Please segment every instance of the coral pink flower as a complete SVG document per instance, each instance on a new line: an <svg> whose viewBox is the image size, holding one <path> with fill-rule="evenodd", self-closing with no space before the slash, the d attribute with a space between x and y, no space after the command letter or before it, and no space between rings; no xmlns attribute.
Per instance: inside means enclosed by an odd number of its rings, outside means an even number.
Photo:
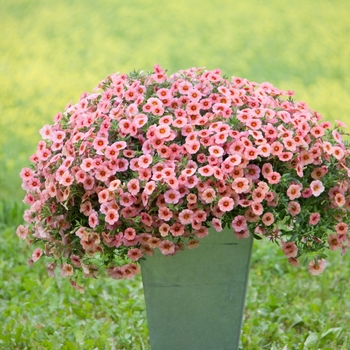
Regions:
<svg viewBox="0 0 350 350"><path fill-rule="evenodd" d="M209 232L207 227L204 226L200 226L199 228L194 231L194 232L198 238L203 238L207 236L208 236Z"/></svg>
<svg viewBox="0 0 350 350"><path fill-rule="evenodd" d="M210 154L215 156L216 157L221 157L224 153L224 151L222 147L218 146L211 146L210 148L209 146L209 150L208 148Z"/></svg>
<svg viewBox="0 0 350 350"><path fill-rule="evenodd" d="M280 181L281 175L277 172L274 171L270 173L266 176L266 178L269 184L278 184Z"/></svg>
<svg viewBox="0 0 350 350"><path fill-rule="evenodd" d="M216 197L216 193L214 189L212 188L207 188L206 191L205 189L201 195L201 199L206 203L210 203L213 202L213 201Z"/></svg>
<svg viewBox="0 0 350 350"><path fill-rule="evenodd" d="M162 242L158 244L158 247L163 255L170 255L174 253L175 253L175 244L172 242L167 240L163 240Z"/></svg>
<svg viewBox="0 0 350 350"><path fill-rule="evenodd" d="M127 256L128 258L134 261L138 261L143 255L140 249L136 248L135 248L128 250Z"/></svg>
<svg viewBox="0 0 350 350"><path fill-rule="evenodd" d="M169 204L171 203L176 204L178 203L181 197L179 192L178 191L174 189L170 189L164 193L164 198L166 203Z"/></svg>
<svg viewBox="0 0 350 350"><path fill-rule="evenodd" d="M248 229L244 229L246 230L238 231L240 232L234 231L234 234L238 240L239 239L248 238L250 236L249 231Z"/></svg>
<svg viewBox="0 0 350 350"><path fill-rule="evenodd" d="M162 237L166 237L168 235L170 227L168 224L164 223L160 225L159 230L160 233Z"/></svg>
<svg viewBox="0 0 350 350"><path fill-rule="evenodd" d="M284 242L283 240L281 241L282 249L287 258L294 258L296 257L298 253L298 249L294 242Z"/></svg>
<svg viewBox="0 0 350 350"><path fill-rule="evenodd" d="M260 203L265 199L266 191L260 188L256 188L252 193L252 198L254 202L256 202Z"/></svg>
<svg viewBox="0 0 350 350"><path fill-rule="evenodd" d="M300 197L301 195L301 187L299 185L293 184L291 185L290 185L287 191L287 195L290 200L293 200Z"/></svg>
<svg viewBox="0 0 350 350"><path fill-rule="evenodd" d="M234 180L232 184L232 188L237 194L248 192L250 188L249 180L245 178L241 177L239 177Z"/></svg>
<svg viewBox="0 0 350 350"><path fill-rule="evenodd" d="M240 215L237 215L233 220L231 224L235 232L240 232L247 229L247 227L246 218L244 216Z"/></svg>
<svg viewBox="0 0 350 350"><path fill-rule="evenodd" d="M342 222L338 223L335 227L336 232L338 235L342 235L347 233L348 231L348 225L346 223Z"/></svg>
<svg viewBox="0 0 350 350"><path fill-rule="evenodd" d="M74 181L74 178L67 170L62 176L59 182L61 184L64 186L70 186L72 185Z"/></svg>
<svg viewBox="0 0 350 350"><path fill-rule="evenodd" d="M257 165L253 164L249 164L245 169L245 174L246 178L247 178L251 180L258 180L260 176L260 169Z"/></svg>
<svg viewBox="0 0 350 350"><path fill-rule="evenodd" d="M16 230L16 233L19 238L24 239L26 238L29 232L29 231L28 227L26 227L23 225L19 225Z"/></svg>
<svg viewBox="0 0 350 350"><path fill-rule="evenodd" d="M88 222L90 227L93 228L95 228L99 223L98 216L97 212L93 210L91 213L90 213Z"/></svg>
<svg viewBox="0 0 350 350"><path fill-rule="evenodd" d="M319 180L315 180L311 182L310 187L311 190L313 195L316 197L318 197L324 190L325 189L323 183Z"/></svg>
<svg viewBox="0 0 350 350"><path fill-rule="evenodd" d="M244 152L244 157L249 160L255 160L258 156L260 153L260 151L256 148L251 146L247 146Z"/></svg>
<svg viewBox="0 0 350 350"><path fill-rule="evenodd" d="M191 239L187 242L186 246L187 244L188 249L194 249L198 247L199 245L199 241L195 239Z"/></svg>
<svg viewBox="0 0 350 350"><path fill-rule="evenodd" d="M221 232L222 231L222 227L221 222L219 219L215 218L213 218L211 223L212 223L213 228L218 232Z"/></svg>
<svg viewBox="0 0 350 350"><path fill-rule="evenodd" d="M180 223L174 223L174 224L170 226L169 230L174 237L181 236L184 234L185 230L184 224Z"/></svg>
<svg viewBox="0 0 350 350"><path fill-rule="evenodd" d="M169 221L173 216L173 215L172 211L168 208L164 206L159 208L158 211L159 218L165 221Z"/></svg>
<svg viewBox="0 0 350 350"><path fill-rule="evenodd" d="M330 248L332 250L336 250L341 248L342 246L341 239L340 241L339 235L335 234L330 234L328 238L329 249Z"/></svg>
<svg viewBox="0 0 350 350"><path fill-rule="evenodd" d="M152 161L152 156L148 154L140 156L138 160L138 164L140 168L147 168L151 165Z"/></svg>
<svg viewBox="0 0 350 350"><path fill-rule="evenodd" d="M74 271L73 267L72 266L72 265L66 263L62 265L61 270L61 276L64 277L68 277L73 275Z"/></svg>
<svg viewBox="0 0 350 350"><path fill-rule="evenodd" d="M326 267L326 261L325 259L321 259L319 260L313 260L309 263L308 268L309 272L313 275L318 275L322 273Z"/></svg>
<svg viewBox="0 0 350 350"><path fill-rule="evenodd" d="M251 205L251 210L254 215L258 216L262 214L263 212L263 205L262 207L261 203L257 202L253 202Z"/></svg>
<svg viewBox="0 0 350 350"><path fill-rule="evenodd" d="M93 146L97 152L97 154L103 154L103 152L101 151L105 150L108 144L108 140L106 138L102 137L96 137L93 142Z"/></svg>
<svg viewBox="0 0 350 350"><path fill-rule="evenodd" d="M127 185L128 191L133 195L135 195L139 193L140 189L139 181L137 179L133 179L129 181Z"/></svg>
<svg viewBox="0 0 350 350"><path fill-rule="evenodd" d="M269 163L265 163L262 167L262 175L266 178L273 172L273 168L271 164Z"/></svg>
<svg viewBox="0 0 350 350"><path fill-rule="evenodd" d="M298 202L292 201L288 203L288 205L287 209L289 213L293 216L295 216L299 214L301 210L300 204Z"/></svg>
<svg viewBox="0 0 350 350"><path fill-rule="evenodd" d="M192 220L194 214L192 210L186 209L179 213L179 219L180 223L184 225L189 224L193 221Z"/></svg>
<svg viewBox="0 0 350 350"><path fill-rule="evenodd" d="M341 193L337 193L335 197L334 198L334 202L335 202L337 206L341 207L345 205L346 201L345 196Z"/></svg>
<svg viewBox="0 0 350 350"><path fill-rule="evenodd" d="M109 224L112 225L118 221L119 219L119 214L117 210L111 209L109 210L108 210L105 217L105 221Z"/></svg>
<svg viewBox="0 0 350 350"><path fill-rule="evenodd" d="M319 223L320 218L320 214L316 212L317 213L313 213L310 215L309 222L310 225L317 225L318 221Z"/></svg>
<svg viewBox="0 0 350 350"><path fill-rule="evenodd" d="M265 213L262 217L262 222L267 226L269 226L273 224L275 220L273 214L269 212Z"/></svg>
<svg viewBox="0 0 350 350"><path fill-rule="evenodd" d="M224 197L219 200L218 205L221 211L225 212L230 211L233 209L234 205L234 200L232 198L228 197Z"/></svg>
<svg viewBox="0 0 350 350"><path fill-rule="evenodd" d="M43 254L43 253L42 249L38 248L36 248L32 254L32 258L33 262L36 262Z"/></svg>
<svg viewBox="0 0 350 350"><path fill-rule="evenodd" d="M107 167L107 166L102 165L95 169L95 175L96 179L104 182L107 181L111 174L111 172Z"/></svg>
<svg viewBox="0 0 350 350"><path fill-rule="evenodd" d="M212 175L213 175L214 171L213 167L209 165L207 165L198 169L199 174L203 176L208 177Z"/></svg>

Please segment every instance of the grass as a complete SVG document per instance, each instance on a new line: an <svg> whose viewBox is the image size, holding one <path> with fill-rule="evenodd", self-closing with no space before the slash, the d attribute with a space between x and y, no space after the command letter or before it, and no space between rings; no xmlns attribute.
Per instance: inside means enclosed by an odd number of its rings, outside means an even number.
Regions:
<svg viewBox="0 0 350 350"><path fill-rule="evenodd" d="M0 190L0 265L0 349L149 349L148 334L141 280L118 282L106 278L91 281L84 296L73 290L67 282L58 276L53 279L48 278L44 267L40 262L31 267L26 263L30 252L14 233L15 226L19 223L23 207L19 204L24 194L20 187L19 170L29 164L28 158L35 150L39 137L38 130L71 101L76 102L83 91L91 91L105 76L116 71L127 73L135 69L150 70L156 62L171 72L193 66L205 66L209 69L221 68L225 74L244 77L257 82L269 81L283 89L296 90L296 100L303 100L329 120L340 119L350 123L350 48L348 41L350 30L350 4L348 0L317 0L285 2L276 0L240 2L229 0L216 1L182 0L167 2L158 0L48 1L17 0L0 2L0 18L2 25L0 40ZM350 261L348 256L341 257L331 254L329 266L323 275L313 278L304 270L288 266L280 251L272 245L260 242L254 248L241 349L350 349L350 339L347 331L350 297L347 286Z"/></svg>
<svg viewBox="0 0 350 350"><path fill-rule="evenodd" d="M23 241L19 241L13 231L19 222L23 208L19 205L2 203L0 207L0 218L7 218L5 223L1 220L0 235L0 323L2 331L0 335L0 349L30 349L43 350L70 349L74 350L103 349L149 349L149 345L146 314L140 275L132 281L115 281L106 277L89 281L85 294L81 294L73 289L66 280L59 276L48 278L43 262L39 261L31 267L26 262L31 253ZM241 349L287 349L291 350L312 349L348 349L350 345L350 336L347 330L348 321L350 316L350 292L348 288L348 273L350 266L349 256L340 257L335 253L331 254L328 267L321 276L310 276L305 267L295 268L289 265L278 248L267 242L258 241L254 246L241 342Z"/></svg>

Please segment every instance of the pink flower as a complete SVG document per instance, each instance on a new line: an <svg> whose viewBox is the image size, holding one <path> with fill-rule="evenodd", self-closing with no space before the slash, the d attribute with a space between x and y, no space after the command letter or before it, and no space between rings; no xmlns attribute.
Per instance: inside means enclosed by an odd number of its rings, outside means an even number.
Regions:
<svg viewBox="0 0 350 350"><path fill-rule="evenodd" d="M169 221L173 216L173 215L172 211L168 208L164 206L159 208L158 211L159 218L165 221Z"/></svg>
<svg viewBox="0 0 350 350"><path fill-rule="evenodd" d="M222 231L222 227L221 222L219 219L215 218L213 218L212 221L212 225L214 229L218 232L221 232Z"/></svg>
<svg viewBox="0 0 350 350"><path fill-rule="evenodd" d="M224 151L222 147L218 146L210 146L209 149L208 148L210 154L215 156L216 157L221 157L224 153Z"/></svg>
<svg viewBox="0 0 350 350"><path fill-rule="evenodd" d="M293 200L300 197L301 195L301 187L298 185L293 184L291 185L290 185L287 191L287 195L291 201L292 200Z"/></svg>
<svg viewBox="0 0 350 350"><path fill-rule="evenodd" d="M70 186L72 185L74 181L74 178L67 170L62 176L59 182L61 184L64 186Z"/></svg>
<svg viewBox="0 0 350 350"><path fill-rule="evenodd" d="M275 219L274 220L274 215L272 213L269 212L265 213L262 217L262 222L267 226L269 226L273 224Z"/></svg>
<svg viewBox="0 0 350 350"><path fill-rule="evenodd" d="M105 221L109 224L112 225L118 221L119 219L119 214L117 210L111 209L109 210L108 210L105 217Z"/></svg>
<svg viewBox="0 0 350 350"><path fill-rule="evenodd" d="M143 168L147 168L151 165L152 161L152 156L148 154L144 155L143 155L139 157L138 162L139 167Z"/></svg>
<svg viewBox="0 0 350 350"><path fill-rule="evenodd" d="M269 184L278 184L280 181L281 175L277 172L274 171L270 173L266 176L266 178Z"/></svg>
<svg viewBox="0 0 350 350"><path fill-rule="evenodd" d="M234 231L234 234L238 240L239 239L248 238L250 236L249 231L248 229L244 229L244 230L237 232L238 231Z"/></svg>
<svg viewBox="0 0 350 350"><path fill-rule="evenodd" d="M194 249L198 247L199 245L199 241L195 239L191 239L189 240L188 240L187 244L186 244L189 250L190 249Z"/></svg>
<svg viewBox="0 0 350 350"><path fill-rule="evenodd" d="M224 197L219 200L218 205L221 211L225 212L230 211L232 210L234 206L234 202L232 198L228 197Z"/></svg>
<svg viewBox="0 0 350 350"><path fill-rule="evenodd" d="M261 203L257 202L253 202L251 205L251 211L255 214L253 215L257 215L257 216L262 214L263 212L263 207Z"/></svg>
<svg viewBox="0 0 350 350"><path fill-rule="evenodd" d="M216 197L216 193L214 189L212 188L207 188L207 189L203 191L201 195L201 199L206 203L210 203L213 202Z"/></svg>
<svg viewBox="0 0 350 350"><path fill-rule="evenodd" d="M23 225L19 225L16 230L16 233L19 238L24 239L26 238L29 232L29 231L28 227L27 227Z"/></svg>
<svg viewBox="0 0 350 350"><path fill-rule="evenodd" d="M325 189L323 183L319 180L315 180L311 182L310 187L311 190L313 195L316 197L318 197L324 190Z"/></svg>
<svg viewBox="0 0 350 350"><path fill-rule="evenodd" d="M282 239L281 243L282 245L282 249L287 258L294 258L296 257L298 253L298 249L294 242L284 242Z"/></svg>
<svg viewBox="0 0 350 350"><path fill-rule="evenodd" d="M73 267L72 266L72 265L66 263L62 265L61 270L61 276L64 277L68 277L73 275L74 271Z"/></svg>
<svg viewBox="0 0 350 350"><path fill-rule="evenodd" d="M309 272L313 275L318 275L322 273L326 267L326 261L325 259L321 259L319 260L313 260L309 263L308 268Z"/></svg>
<svg viewBox="0 0 350 350"><path fill-rule="evenodd" d="M260 151L256 148L251 146L247 146L244 152L244 157L249 160L255 160L258 156L260 153Z"/></svg>
<svg viewBox="0 0 350 350"><path fill-rule="evenodd" d="M330 234L328 237L328 242L330 250L336 250L341 248L342 247L342 243L340 239L338 234Z"/></svg>
<svg viewBox="0 0 350 350"><path fill-rule="evenodd" d="M108 144L108 140L106 138L102 137L96 137L93 142L93 146L98 154L103 154L103 152L101 151L105 150Z"/></svg>
<svg viewBox="0 0 350 350"><path fill-rule="evenodd" d="M288 204L288 205L287 209L289 213L293 216L295 216L299 214L301 210L301 208L299 203L294 201L290 201Z"/></svg>
<svg viewBox="0 0 350 350"><path fill-rule="evenodd" d="M213 167L209 165L207 165L198 169L199 174L203 176L208 177L213 175L214 171Z"/></svg>
<svg viewBox="0 0 350 350"><path fill-rule="evenodd" d="M170 255L174 253L175 253L175 244L172 242L167 240L163 240L158 246L158 247L163 255Z"/></svg>
<svg viewBox="0 0 350 350"><path fill-rule="evenodd" d="M345 196L341 193L337 193L334 198L334 201L338 207L341 207L345 205L346 201L346 200Z"/></svg>
<svg viewBox="0 0 350 350"><path fill-rule="evenodd" d="M127 254L127 257L132 260L135 261L139 260L143 255L140 249L136 248L132 248L134 249L130 249Z"/></svg>
<svg viewBox="0 0 350 350"><path fill-rule="evenodd" d="M338 223L335 227L336 233L339 235L347 234L348 232L348 225L345 223L343 222Z"/></svg>
<svg viewBox="0 0 350 350"><path fill-rule="evenodd" d="M180 223L184 225L192 223L192 219L194 214L192 210L186 209L179 213L179 219Z"/></svg>
<svg viewBox="0 0 350 350"><path fill-rule="evenodd" d="M267 192L265 191L261 188L256 188L252 193L252 198L254 202L256 202L261 203L265 198L265 196Z"/></svg>
<svg viewBox="0 0 350 350"><path fill-rule="evenodd" d="M139 181L137 179L133 179L129 181L127 185L128 191L133 195L135 195L139 193L140 189Z"/></svg>
<svg viewBox="0 0 350 350"><path fill-rule="evenodd" d="M42 249L38 248L36 248L32 254L32 258L33 262L36 262L43 254L43 253Z"/></svg>
<svg viewBox="0 0 350 350"><path fill-rule="evenodd" d="M249 180L245 178L241 177L239 177L234 180L232 184L232 189L237 193L245 193L249 191L250 187Z"/></svg>
<svg viewBox="0 0 350 350"><path fill-rule="evenodd" d="M174 237L181 236L184 234L185 230L184 224L180 223L174 223L174 224L170 226L169 230Z"/></svg>
<svg viewBox="0 0 350 350"><path fill-rule="evenodd" d="M309 222L310 225L317 225L318 221L319 223L320 218L320 214L316 212L317 213L313 213L310 215Z"/></svg>
<svg viewBox="0 0 350 350"><path fill-rule="evenodd" d="M235 232L240 232L247 229L247 227L246 218L244 216L240 215L237 215L233 220L231 224Z"/></svg>
<svg viewBox="0 0 350 350"><path fill-rule="evenodd" d="M170 204L171 203L177 204L179 201L181 197L179 192L178 191L174 189L170 189L164 193L164 198L166 203Z"/></svg>
<svg viewBox="0 0 350 350"><path fill-rule="evenodd" d="M89 220L88 222L90 227L93 228L94 228L99 224L98 215L96 211L92 211L90 215L89 216Z"/></svg>

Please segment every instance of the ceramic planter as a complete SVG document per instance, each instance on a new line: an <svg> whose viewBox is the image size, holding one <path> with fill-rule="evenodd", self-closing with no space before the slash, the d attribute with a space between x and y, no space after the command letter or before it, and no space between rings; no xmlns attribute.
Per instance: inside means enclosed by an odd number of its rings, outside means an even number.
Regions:
<svg viewBox="0 0 350 350"><path fill-rule="evenodd" d="M218 233L212 228L208 236L200 240L200 247L190 250L186 249L173 256L164 256L158 251L152 256L141 262L142 275L151 346L151 350L171 350L238 349L245 301L253 238L237 240L230 228Z"/></svg>

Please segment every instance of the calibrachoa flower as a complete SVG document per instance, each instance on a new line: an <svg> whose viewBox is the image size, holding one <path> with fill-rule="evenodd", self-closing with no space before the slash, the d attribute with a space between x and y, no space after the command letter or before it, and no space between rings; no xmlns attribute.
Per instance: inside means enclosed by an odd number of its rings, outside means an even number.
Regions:
<svg viewBox="0 0 350 350"><path fill-rule="evenodd" d="M322 272L326 265L324 249L346 251L349 240L350 182L350 149L342 137L344 124L338 121L334 129L304 103L293 101L291 92L280 90L267 83L260 84L239 78L224 78L218 69L210 71L200 68L192 68L169 75L156 65L153 73L112 74L101 82L94 93L83 93L78 103L66 107L65 111L54 116L54 125L45 125L40 131L42 138L35 153L30 157L33 166L24 168L20 174L26 194L24 201L29 206L24 215L26 225L20 225L16 231L19 238L38 245L29 259L32 263L44 256L49 259L47 269L51 277L57 267L62 275L69 278L73 287L82 292L79 278L95 277L99 272L100 260L106 267L108 276L116 279L132 277L140 271L136 262L158 250L165 255L174 255L184 249L195 249L213 226L217 235L227 226L237 238L264 236L280 246L290 263L297 267L301 256L310 257L308 268L313 275Z"/></svg>

